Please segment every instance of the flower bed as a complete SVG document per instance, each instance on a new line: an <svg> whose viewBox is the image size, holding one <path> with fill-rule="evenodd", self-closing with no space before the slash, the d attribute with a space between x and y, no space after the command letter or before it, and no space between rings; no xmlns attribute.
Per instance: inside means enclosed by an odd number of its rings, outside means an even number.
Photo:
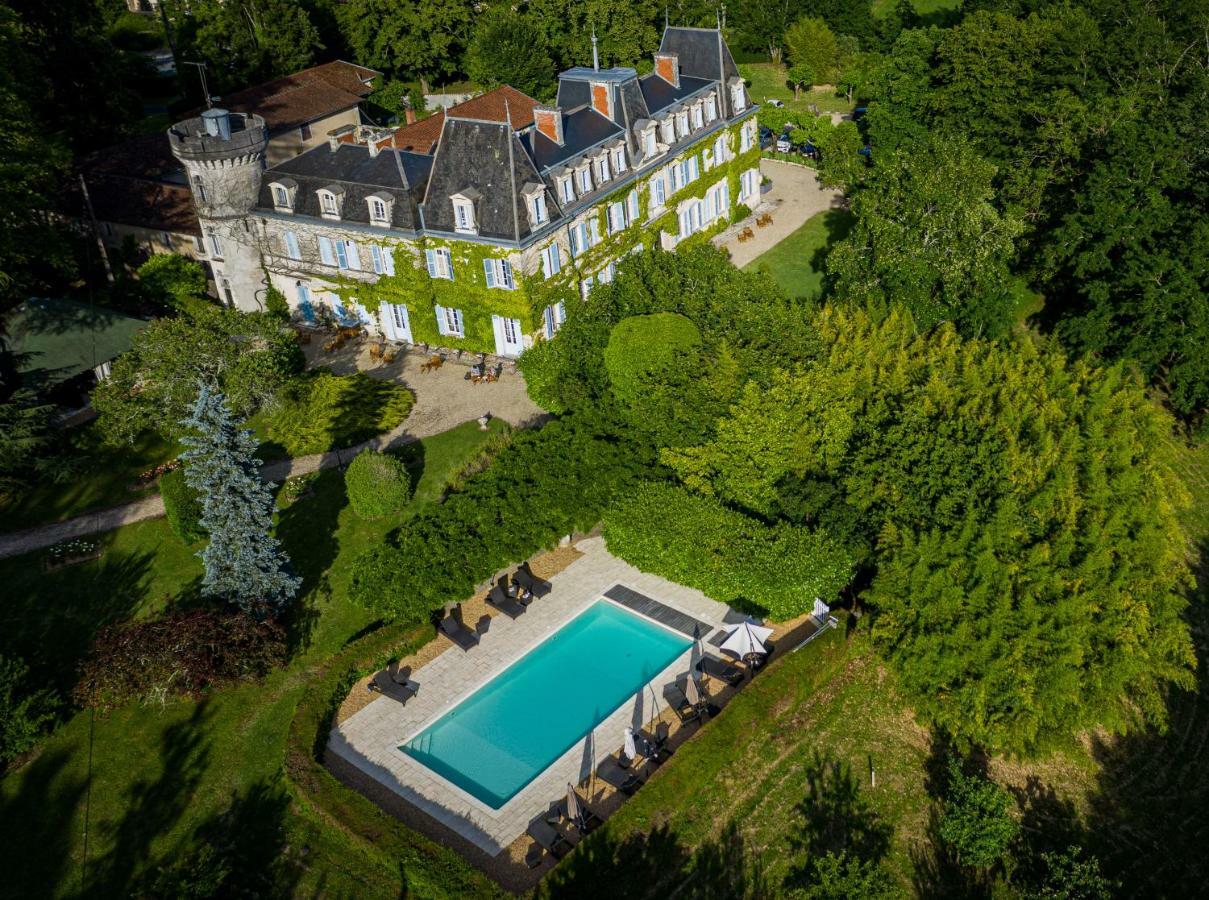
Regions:
<svg viewBox="0 0 1209 900"><path fill-rule="evenodd" d="M101 558L105 550L98 542L81 539L73 539L53 546L47 550L43 560L44 569L49 572L72 565Z"/></svg>

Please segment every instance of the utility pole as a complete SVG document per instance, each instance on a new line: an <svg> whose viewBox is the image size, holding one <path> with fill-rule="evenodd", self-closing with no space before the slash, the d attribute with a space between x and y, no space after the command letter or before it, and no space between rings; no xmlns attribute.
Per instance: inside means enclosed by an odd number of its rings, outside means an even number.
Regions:
<svg viewBox="0 0 1209 900"><path fill-rule="evenodd" d="M91 201L84 174L81 170L78 176L83 199L91 225L107 280L110 285L115 284L115 277L107 254L107 250L101 234Z"/></svg>
<svg viewBox="0 0 1209 900"><path fill-rule="evenodd" d="M158 0L156 5L160 14L164 29L167 42L173 58L174 67L179 71L181 63L180 62L172 28L166 8L166 0Z"/></svg>

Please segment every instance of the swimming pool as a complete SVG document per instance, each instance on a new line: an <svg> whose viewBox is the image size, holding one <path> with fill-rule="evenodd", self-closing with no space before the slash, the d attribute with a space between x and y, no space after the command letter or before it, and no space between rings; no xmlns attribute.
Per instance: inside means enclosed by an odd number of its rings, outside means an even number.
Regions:
<svg viewBox="0 0 1209 900"><path fill-rule="evenodd" d="M493 809L497 810L690 647L691 640L609 602L600 600L398 749Z"/></svg>

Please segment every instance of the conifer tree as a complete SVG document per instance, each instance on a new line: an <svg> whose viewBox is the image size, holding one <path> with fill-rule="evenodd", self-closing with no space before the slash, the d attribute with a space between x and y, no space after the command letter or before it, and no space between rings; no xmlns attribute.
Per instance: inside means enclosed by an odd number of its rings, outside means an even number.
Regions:
<svg viewBox="0 0 1209 900"><path fill-rule="evenodd" d="M267 485L260 479L254 454L257 444L250 432L237 427L221 393L203 383L190 415L182 422L191 432L181 441L188 448L180 457L187 462L186 475L188 482L202 497L203 513L200 521L211 537L201 555L204 561L203 595L227 601L254 615L276 614L295 596L301 580L289 572L289 560L271 533L273 501Z"/></svg>

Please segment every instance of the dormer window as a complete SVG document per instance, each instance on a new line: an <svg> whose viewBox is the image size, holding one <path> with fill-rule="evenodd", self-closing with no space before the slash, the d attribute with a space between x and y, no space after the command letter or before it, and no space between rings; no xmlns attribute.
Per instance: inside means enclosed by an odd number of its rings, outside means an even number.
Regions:
<svg viewBox="0 0 1209 900"><path fill-rule="evenodd" d="M673 120L669 118L664 120L660 124L660 129L663 143L670 146L675 143L675 128Z"/></svg>
<svg viewBox="0 0 1209 900"><path fill-rule="evenodd" d="M475 202L480 196L477 191L470 189L451 196L454 216L454 230L460 233L478 234L478 228L475 210Z"/></svg>
<svg viewBox="0 0 1209 900"><path fill-rule="evenodd" d="M597 183L602 184L610 180L610 176L609 157L607 153L602 153L596 160Z"/></svg>
<svg viewBox="0 0 1209 900"><path fill-rule="evenodd" d="M557 179L559 194L563 203L570 203L574 201L575 197L575 192L572 175L565 175Z"/></svg>
<svg viewBox="0 0 1209 900"><path fill-rule="evenodd" d="M370 224L381 227L389 227L391 220L391 214L393 202L393 198L383 194L372 194L367 199Z"/></svg>
<svg viewBox="0 0 1209 900"><path fill-rule="evenodd" d="M582 195L589 193L593 190L592 175L590 166L586 165L579 171L579 193Z"/></svg>
<svg viewBox="0 0 1209 900"><path fill-rule="evenodd" d="M704 117L707 124L713 122L717 117L717 106L715 94L711 93L706 99L704 103Z"/></svg>
<svg viewBox="0 0 1209 900"><path fill-rule="evenodd" d="M692 126L694 130L702 128L704 123L701 104L697 102L691 109L691 116Z"/></svg>
<svg viewBox="0 0 1209 900"><path fill-rule="evenodd" d="M687 136L690 132L688 115L687 111L678 112L675 118L677 134L681 137Z"/></svg>
<svg viewBox="0 0 1209 900"><path fill-rule="evenodd" d="M612 164L614 172L619 173L623 172L626 167L626 163L624 146L620 146L613 149L612 160Z"/></svg>
<svg viewBox="0 0 1209 900"><path fill-rule="evenodd" d="M741 112L746 106L742 82L735 78L735 82L730 87L732 98L732 107L736 113Z"/></svg>
<svg viewBox="0 0 1209 900"><path fill-rule="evenodd" d="M656 128L653 126L644 132L643 137L644 156L649 159L657 155L657 139Z"/></svg>
<svg viewBox="0 0 1209 900"><path fill-rule="evenodd" d="M549 215L546 197L545 184L532 182L525 185L521 192L526 202L531 227L536 228L549 221Z"/></svg>
<svg viewBox="0 0 1209 900"><path fill-rule="evenodd" d="M344 192L342 188L336 186L319 189L317 192L320 206L321 216L326 219L339 219L341 215L341 208Z"/></svg>

